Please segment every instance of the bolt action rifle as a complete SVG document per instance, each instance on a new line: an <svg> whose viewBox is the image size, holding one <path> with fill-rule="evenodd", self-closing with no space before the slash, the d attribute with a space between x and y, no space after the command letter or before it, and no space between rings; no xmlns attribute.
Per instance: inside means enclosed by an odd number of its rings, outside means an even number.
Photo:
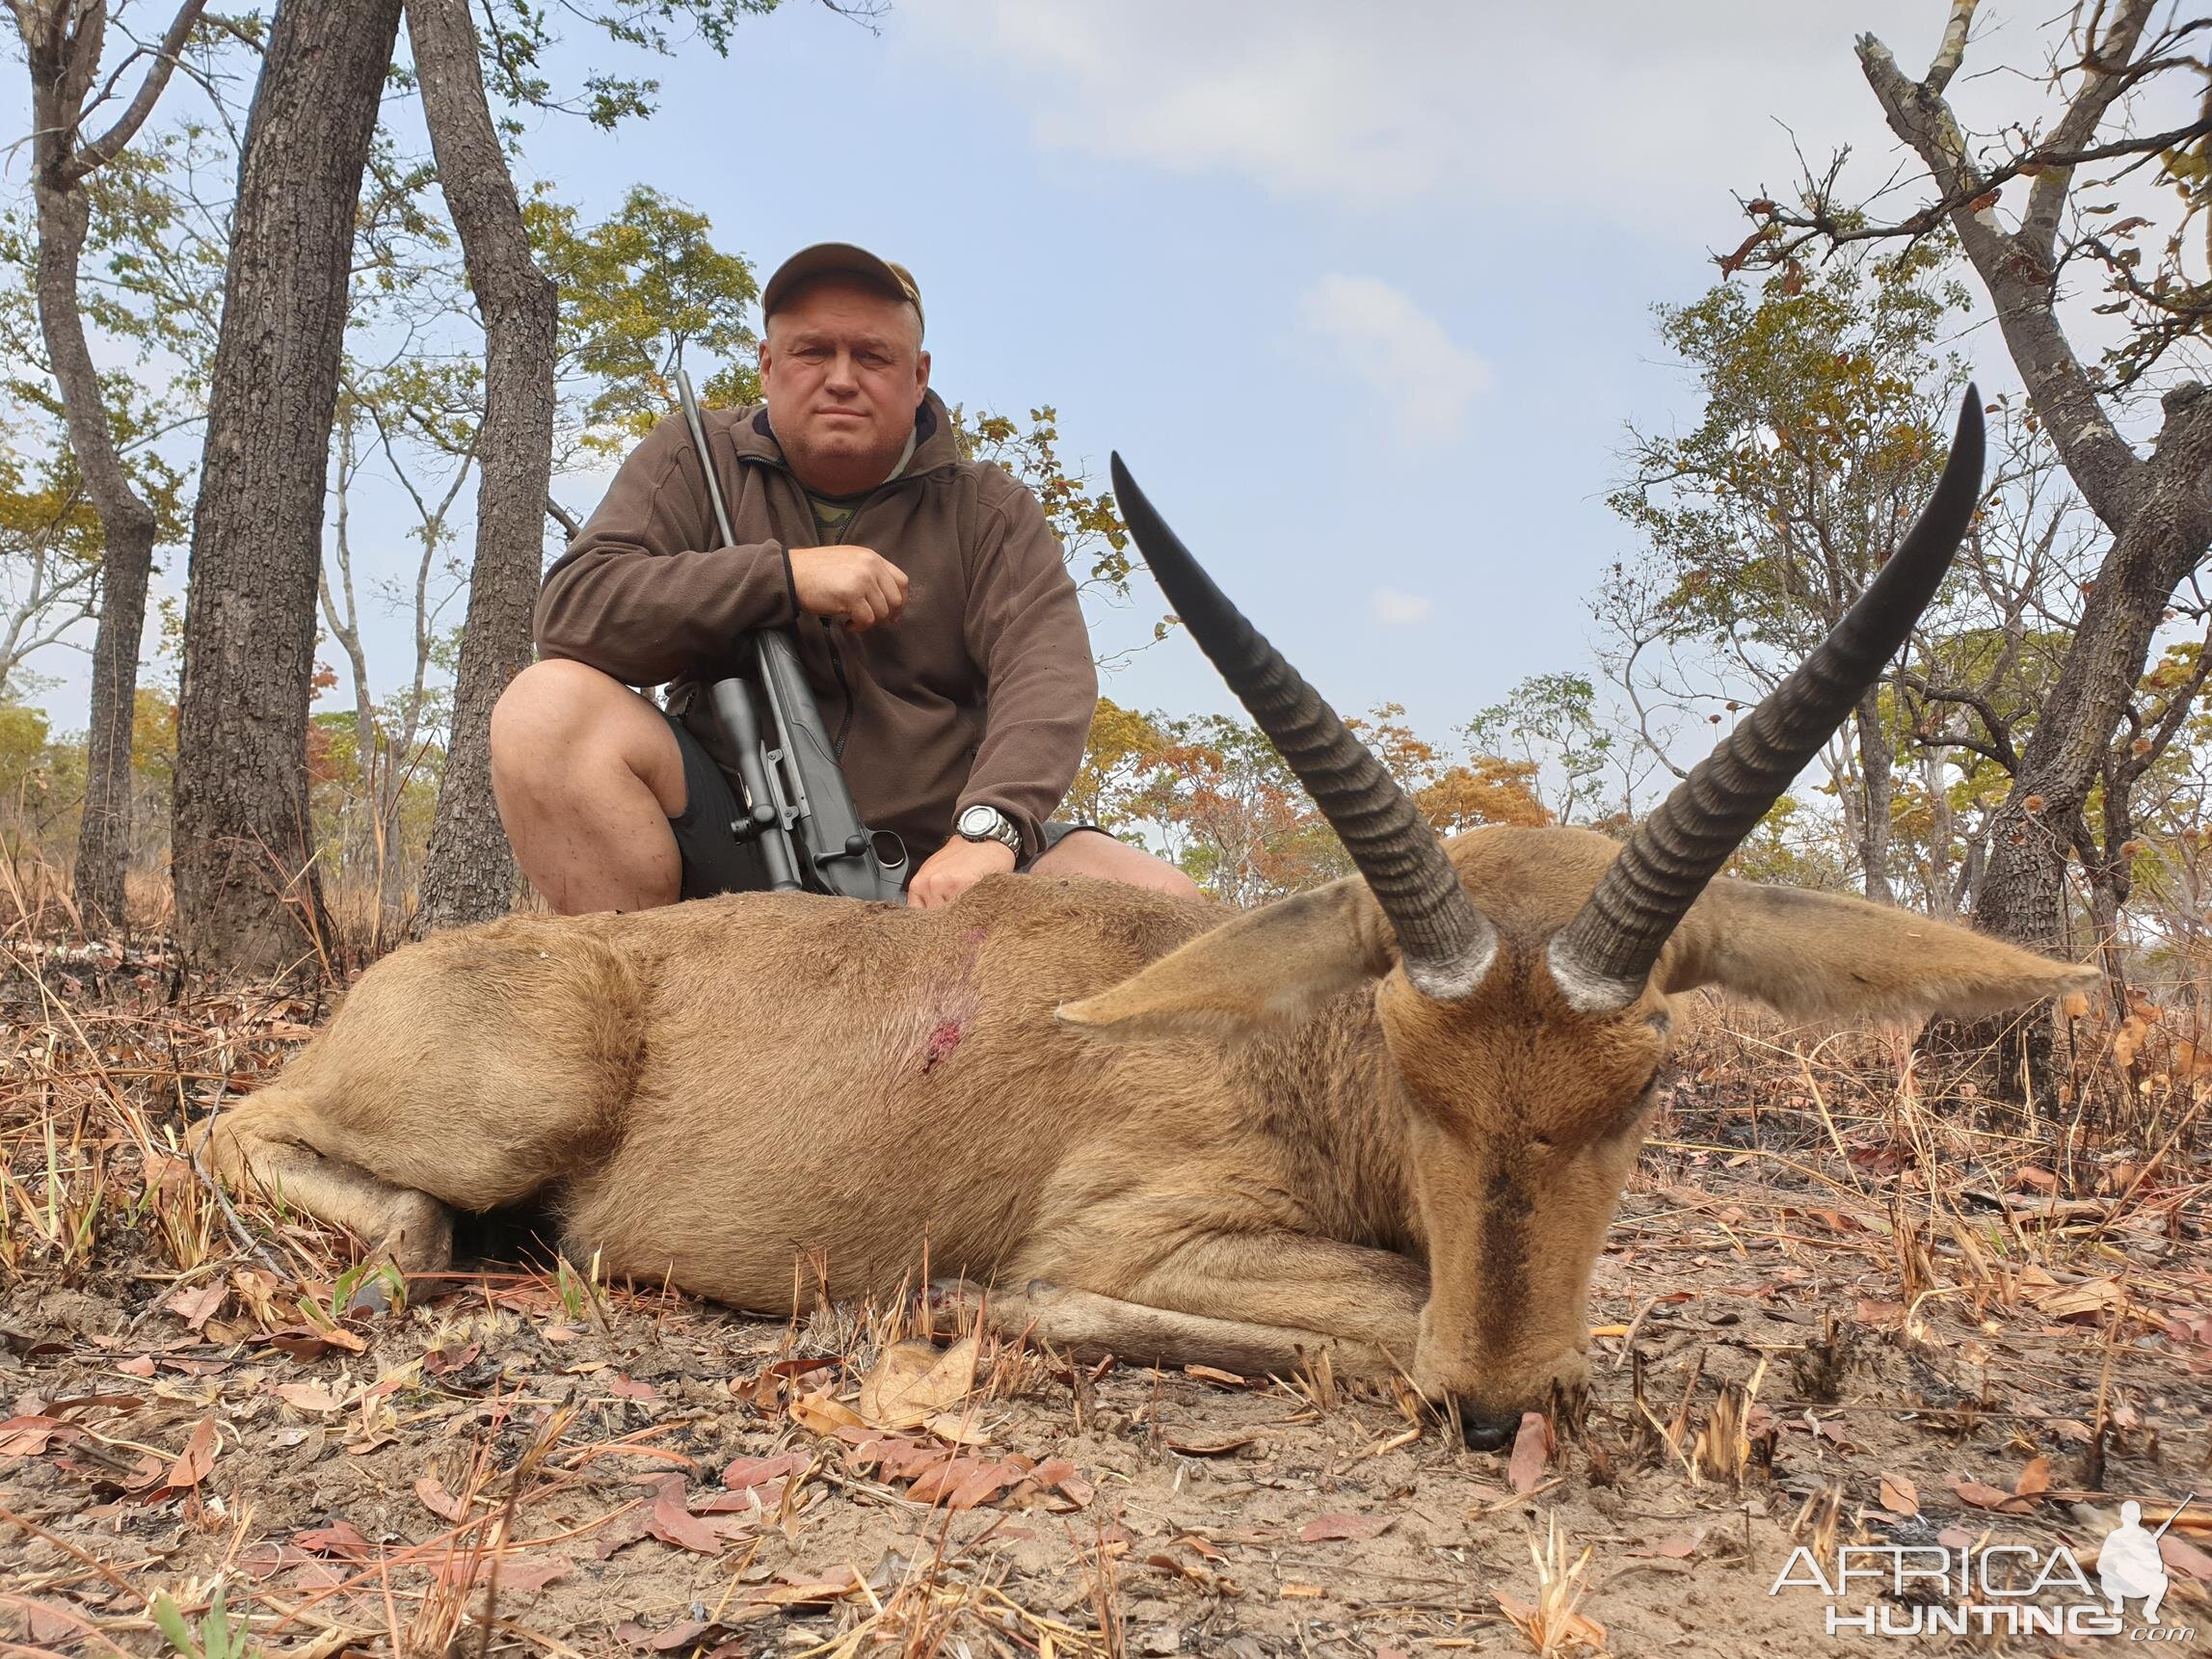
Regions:
<svg viewBox="0 0 2212 1659"><path fill-rule="evenodd" d="M737 642L738 672L706 686L706 701L737 763L743 799L730 832L740 843L758 847L770 889L901 902L907 852L896 833L870 830L862 822L789 633L779 628L749 629ZM703 468L722 546L735 544L688 375L679 368L677 379L684 417Z"/></svg>

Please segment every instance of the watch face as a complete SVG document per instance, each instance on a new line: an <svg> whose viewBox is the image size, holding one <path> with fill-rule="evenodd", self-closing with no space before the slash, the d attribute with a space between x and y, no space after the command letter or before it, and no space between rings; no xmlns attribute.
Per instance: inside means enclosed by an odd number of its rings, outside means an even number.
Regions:
<svg viewBox="0 0 2212 1659"><path fill-rule="evenodd" d="M998 817L997 810L986 805L975 805L964 810L958 821L958 828L963 835L971 838L987 837L995 830Z"/></svg>

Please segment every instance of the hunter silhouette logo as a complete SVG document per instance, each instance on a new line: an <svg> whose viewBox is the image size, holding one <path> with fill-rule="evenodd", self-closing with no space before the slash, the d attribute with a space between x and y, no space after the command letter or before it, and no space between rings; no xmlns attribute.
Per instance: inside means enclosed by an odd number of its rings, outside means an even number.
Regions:
<svg viewBox="0 0 2212 1659"><path fill-rule="evenodd" d="M2197 1495L2193 1491L2153 1534L2141 1525L2141 1505L2132 1499L2121 1504L2121 1524L2108 1535L2100 1547L2097 1562L2099 1586L2115 1614L2121 1614L2124 1599L2144 1597L2143 1617L2146 1624L2159 1625L2158 1610L2170 1585L2157 1542Z"/></svg>
<svg viewBox="0 0 2212 1659"><path fill-rule="evenodd" d="M1828 1603L1823 1610L1826 1633L1893 1637L1961 1635L2127 1636L2130 1641L2187 1643L2195 1640L2194 1626L2163 1625L2158 1613L2170 1587L2159 1540L2197 1495L2192 1491L2154 1533L2142 1525L2142 1505L2130 1499L2120 1506L2120 1524L2108 1534L2095 1556L2095 1585L2070 1548L1996 1540L1959 1546L1888 1542L1840 1545L1826 1563L1807 1545L1799 1545L1767 1592L1772 1596L1791 1588L1816 1589ZM2123 1603L2140 1600L2142 1624L2128 1629Z"/></svg>

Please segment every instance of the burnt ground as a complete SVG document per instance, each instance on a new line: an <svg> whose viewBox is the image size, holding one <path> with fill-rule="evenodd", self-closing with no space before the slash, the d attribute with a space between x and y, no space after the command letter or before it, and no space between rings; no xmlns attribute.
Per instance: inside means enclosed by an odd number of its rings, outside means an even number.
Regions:
<svg viewBox="0 0 2212 1659"><path fill-rule="evenodd" d="M0 981L13 1028L0 1079L7 1166L0 1353L0 1622L20 1652L172 1652L148 1604L166 1593L190 1647L208 1641L213 1592L267 1653L1326 1655L1536 1651L1740 1655L1827 1637L1818 1590L1768 1592L1799 1542L2066 1543L2087 1564L2131 1496L2154 1522L2211 1479L2212 1276L2195 1215L2205 1186L2188 1136L2202 1096L2139 1059L2119 1096L2075 1066L2083 1106L2035 1120L1901 1091L1896 1045L1755 1027L1729 1009L1697 1032L1595 1276L1592 1404L1580 1425L1530 1419L1511 1453L1468 1453L1390 1387L1078 1365L1009 1343L918 1345L911 1308L762 1322L543 1263L400 1285L293 1218L223 1216L164 1146L188 1110L265 1074L317 1011L285 998L168 992L155 966L103 977L97 966ZM2166 1535L2167 1627L2212 1627L2212 1506L2192 1506ZM2053 1638L1943 1637L1980 1651L2047 1651Z"/></svg>

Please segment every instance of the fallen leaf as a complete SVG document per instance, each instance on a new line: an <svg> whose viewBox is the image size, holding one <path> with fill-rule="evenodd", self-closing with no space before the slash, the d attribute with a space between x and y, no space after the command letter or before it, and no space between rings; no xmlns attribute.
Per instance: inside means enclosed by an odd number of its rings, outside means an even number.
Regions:
<svg viewBox="0 0 2212 1659"><path fill-rule="evenodd" d="M184 1449L168 1471L164 1484L168 1487L180 1490L196 1485L210 1472L217 1454L218 1433L212 1417L200 1420L191 1432Z"/></svg>
<svg viewBox="0 0 2212 1659"><path fill-rule="evenodd" d="M2015 1481L2014 1493L2021 1496L2036 1496L2050 1490L2050 1464L2047 1457L2039 1455L2028 1461Z"/></svg>
<svg viewBox="0 0 2212 1659"><path fill-rule="evenodd" d="M441 1347L429 1350L423 1354L423 1372L429 1376L439 1376L466 1367L476 1359L481 1351L481 1343L472 1343L458 1350L449 1350Z"/></svg>
<svg viewBox="0 0 2212 1659"><path fill-rule="evenodd" d="M1251 1432L1217 1435L1180 1438L1170 1435L1165 1442L1169 1448L1184 1455L1195 1457L1214 1457L1226 1455L1254 1444L1259 1436Z"/></svg>
<svg viewBox="0 0 2212 1659"><path fill-rule="evenodd" d="M1280 1585L1278 1593L1281 1598L1319 1598L1325 1593L1320 1587L1297 1581L1286 1581Z"/></svg>
<svg viewBox="0 0 2212 1659"><path fill-rule="evenodd" d="M55 1433L70 1427L60 1420L42 1415L23 1415L0 1423L0 1457L18 1458L42 1454Z"/></svg>
<svg viewBox="0 0 2212 1659"><path fill-rule="evenodd" d="M466 1519L469 1506L465 1501L450 1494L435 1477L426 1475L415 1482L413 1489L418 1498L431 1512L449 1522L460 1523Z"/></svg>
<svg viewBox="0 0 2212 1659"><path fill-rule="evenodd" d="M803 1454L787 1453L768 1458L742 1458L733 1460L722 1472L722 1483L729 1490L739 1491L787 1478L807 1468L812 1460Z"/></svg>
<svg viewBox="0 0 2212 1659"><path fill-rule="evenodd" d="M620 1397L641 1402L657 1402L660 1398L659 1390L651 1384L634 1380L625 1376L619 1375L608 1383L609 1391Z"/></svg>
<svg viewBox="0 0 2212 1659"><path fill-rule="evenodd" d="M220 1281L203 1287L179 1287L165 1299L164 1307L183 1320L187 1327L198 1332L220 1308L229 1294L229 1286Z"/></svg>
<svg viewBox="0 0 2212 1659"><path fill-rule="evenodd" d="M2169 1568L2185 1573L2200 1582L2212 1582L2212 1556L2180 1537L2176 1532L2169 1531L2158 1539L2159 1551L2165 1564Z"/></svg>
<svg viewBox="0 0 2212 1659"><path fill-rule="evenodd" d="M782 1582L748 1590L745 1596L748 1602L756 1605L786 1606L840 1600L861 1591L864 1582L849 1572L847 1576L839 1579L806 1580L786 1579Z"/></svg>
<svg viewBox="0 0 2212 1659"><path fill-rule="evenodd" d="M1879 1500L1881 1508L1895 1514L1906 1517L1917 1516L1920 1512L1916 1486L1909 1477L1883 1472L1879 1477Z"/></svg>
<svg viewBox="0 0 2212 1659"><path fill-rule="evenodd" d="M723 1540L706 1524L688 1512L684 1500L684 1480L680 1474L659 1477L656 1493L647 1512L646 1529L650 1535L673 1546L711 1556L721 1554Z"/></svg>
<svg viewBox="0 0 2212 1659"><path fill-rule="evenodd" d="M142 1355L118 1362L114 1369L122 1374L140 1378L149 1378L153 1376L156 1368L152 1355Z"/></svg>
<svg viewBox="0 0 2212 1659"><path fill-rule="evenodd" d="M909 1488L908 1495L914 1502L933 1504L947 1495L987 1466L982 1459L969 1457L955 1457L919 1475Z"/></svg>
<svg viewBox="0 0 2212 1659"><path fill-rule="evenodd" d="M339 1410L342 1402L318 1382L294 1382L275 1384L273 1392L284 1404L302 1411L322 1414Z"/></svg>
<svg viewBox="0 0 2212 1659"><path fill-rule="evenodd" d="M925 1425L932 1433L953 1445L975 1446L987 1444L991 1437L989 1431L965 1412L948 1412L933 1415Z"/></svg>
<svg viewBox="0 0 2212 1659"><path fill-rule="evenodd" d="M500 1561L498 1568L498 1585L501 1592L531 1592L541 1590L572 1570L573 1563L561 1558L545 1558L510 1557ZM478 1575L481 1580L489 1577L489 1566Z"/></svg>
<svg viewBox="0 0 2212 1659"><path fill-rule="evenodd" d="M2033 1298L2034 1304L2051 1319L2062 1320L2092 1316L2122 1304L2126 1298L2124 1289L2113 1278L2103 1277L2077 1284L2060 1286Z"/></svg>
<svg viewBox="0 0 2212 1659"><path fill-rule="evenodd" d="M292 1543L300 1549L354 1560L365 1560L372 1552L370 1542L352 1523L340 1520L327 1527L305 1531L293 1536Z"/></svg>
<svg viewBox="0 0 2212 1659"><path fill-rule="evenodd" d="M1543 1412L1524 1412L1508 1464L1508 1485L1517 1495L1525 1496L1533 1491L1541 1480L1552 1449L1552 1436L1549 1422Z"/></svg>
<svg viewBox="0 0 2212 1659"><path fill-rule="evenodd" d="M839 1427L865 1427L863 1419L837 1400L831 1392L825 1390L793 1399L788 1410L793 1420L812 1432L822 1435L832 1435Z"/></svg>
<svg viewBox="0 0 2212 1659"><path fill-rule="evenodd" d="M2028 1501L1995 1487L1974 1481L1955 1478L1950 1484L1952 1489L1961 1502L1976 1508L2018 1512L2030 1507Z"/></svg>
<svg viewBox="0 0 2212 1659"><path fill-rule="evenodd" d="M1368 1539L1378 1536L1392 1524L1394 1518L1385 1514L1324 1514L1300 1528L1298 1538L1301 1542L1313 1542Z"/></svg>
<svg viewBox="0 0 2212 1659"><path fill-rule="evenodd" d="M965 1399L973 1389L978 1348L977 1340L970 1335L942 1352L929 1343L918 1339L901 1342L886 1350L861 1387L858 1408L860 1418L874 1427L895 1431L919 1428Z"/></svg>

